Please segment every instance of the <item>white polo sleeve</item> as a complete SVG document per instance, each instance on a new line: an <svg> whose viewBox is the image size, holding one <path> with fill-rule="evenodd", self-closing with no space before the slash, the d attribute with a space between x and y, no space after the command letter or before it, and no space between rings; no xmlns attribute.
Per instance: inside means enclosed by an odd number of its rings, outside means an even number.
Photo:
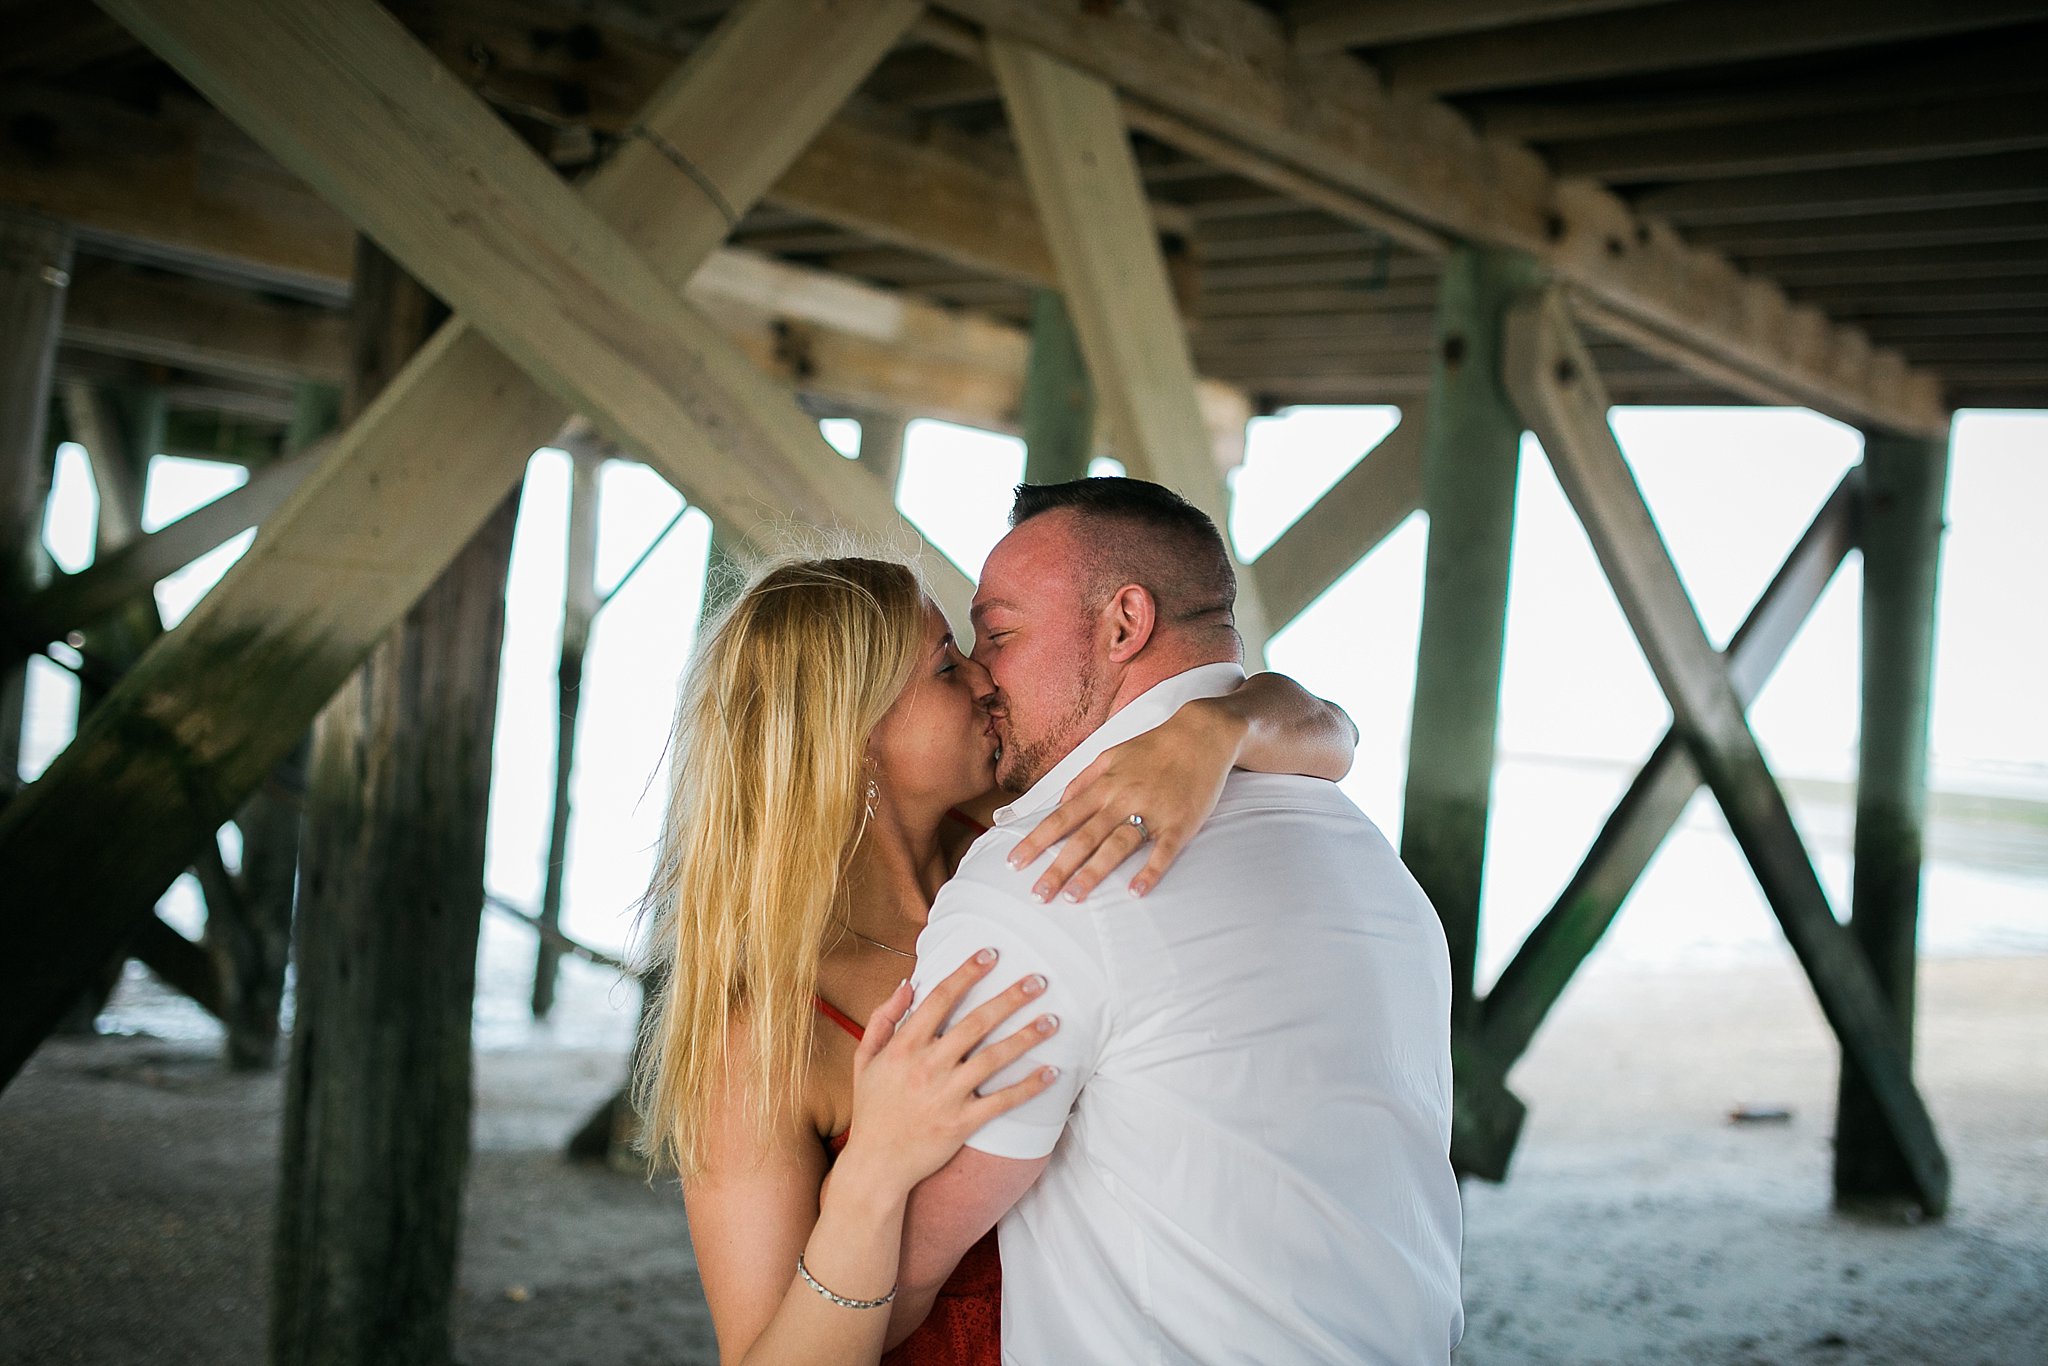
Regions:
<svg viewBox="0 0 2048 1366"><path fill-rule="evenodd" d="M1029 879L1019 876L1017 895L962 876L942 887L926 927L919 937L914 998L921 1005L930 990L982 949L992 947L1001 954L996 965L971 991L954 1014L957 1019L1033 972L1045 974L1047 991L994 1029L990 1039L1001 1039L1048 1012L1060 1018L1059 1031L1003 1070L982 1089L990 1093L1048 1063L1061 1069L1057 1082L1030 1102L989 1122L967 1141L969 1146L994 1156L1032 1160L1052 1152L1081 1089L1096 1069L1103 1043L1108 1001L1106 978L1094 953L1095 935L1085 906L1043 905L1021 894Z"/></svg>

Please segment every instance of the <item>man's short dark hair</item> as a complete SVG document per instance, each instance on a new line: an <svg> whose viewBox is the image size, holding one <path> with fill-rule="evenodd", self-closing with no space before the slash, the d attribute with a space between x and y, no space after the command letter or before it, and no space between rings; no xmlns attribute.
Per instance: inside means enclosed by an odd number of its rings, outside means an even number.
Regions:
<svg viewBox="0 0 2048 1366"><path fill-rule="evenodd" d="M1019 484L1009 522L1013 528L1047 512L1070 510L1086 529L1086 594L1089 611L1126 583L1144 587L1154 598L1161 626L1198 632L1234 629L1233 614L1237 585L1232 559L1217 527L1208 516L1171 489L1153 482L1123 477L1101 477L1045 485Z"/></svg>

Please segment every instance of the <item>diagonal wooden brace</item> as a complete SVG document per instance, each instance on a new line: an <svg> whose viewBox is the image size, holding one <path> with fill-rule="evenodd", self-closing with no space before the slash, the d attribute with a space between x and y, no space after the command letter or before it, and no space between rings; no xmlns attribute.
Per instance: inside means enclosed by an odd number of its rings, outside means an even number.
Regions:
<svg viewBox="0 0 2048 1366"><path fill-rule="evenodd" d="M1835 917L1749 724L1728 669L1706 636L1607 420L1607 398L1561 293L1553 289L1518 306L1509 317L1505 378L1511 393L1546 452L1674 712L1674 723L1720 806L1846 1053L1863 1070L1910 1170L1925 1212L1937 1215L1946 1207L1949 1180L1947 1162L1898 1040L1892 1013L1864 953Z"/></svg>
<svg viewBox="0 0 2048 1366"><path fill-rule="evenodd" d="M1578 871L1499 977L1482 1003L1479 1038L1486 1050L1510 1067L1524 1050L1572 976L1602 936L1702 781L1679 730L1668 731L1613 811ZM1739 699L1746 708L1761 690L1855 542L1861 474L1852 469L1821 508L1723 653Z"/></svg>
<svg viewBox="0 0 2048 1366"><path fill-rule="evenodd" d="M1256 559L1270 624L1277 630L1295 619L1420 507L1423 493L1423 418L1413 410Z"/></svg>
<svg viewBox="0 0 2048 1366"><path fill-rule="evenodd" d="M1116 92L1109 84L1033 48L992 36L987 51L1079 344L1115 446L1134 474L1169 485L1211 518L1229 542L1229 495L1212 453L1198 397L1194 367ZM1236 618L1248 660L1261 659L1270 629L1254 570L1240 565Z"/></svg>
<svg viewBox="0 0 2048 1366"><path fill-rule="evenodd" d="M184 624L145 656L48 772L0 815L0 879L13 949L0 964L0 1084L12 1078L84 980L299 737L328 698L497 505L533 450L559 430L572 405L537 384L461 317L430 340L276 513L250 551ZM585 260L616 266L599 293L579 301L585 338L622 275L651 297L636 306L643 386L662 382L650 369L700 367L687 318L668 333L644 323L678 318L673 292L723 239L733 215L755 202L920 12L909 0L851 6L828 0L747 0L662 89L639 122L652 135L629 144L583 191L617 231L584 212L566 238ZM358 157L387 199L439 185L443 218L426 226L436 251L477 273L494 269L479 250L447 250L461 226L503 243L531 273L560 255L564 238L520 210L529 189L560 219L566 190L378 10L358 3L319 14L257 6L124 6L124 15L215 32L249 22L271 37L239 75L324 129L363 137ZM748 498L796 484L780 510L833 511L830 500L788 476L779 445L737 461L692 445L703 424L694 414L646 448L657 467L677 478L691 462L729 467L689 490L744 531L768 510ZM390 63L323 73L388 83L324 104L310 86L312 70L361 41L374 41ZM342 25L334 46L311 53L293 20ZM389 121L402 109L412 116L385 142L354 124L351 114ZM670 153L685 156L721 189L716 203L679 170ZM871 507L867 474L852 469L848 509ZM520 286L509 276L496 287L498 311L518 311ZM698 373L669 396L670 411L715 381ZM763 71L773 71L789 100L755 99ZM526 308L532 333L557 322L546 308ZM450 180L471 192L463 205L446 200ZM524 188L506 186L493 173L509 164ZM820 445L819 470L843 464Z"/></svg>

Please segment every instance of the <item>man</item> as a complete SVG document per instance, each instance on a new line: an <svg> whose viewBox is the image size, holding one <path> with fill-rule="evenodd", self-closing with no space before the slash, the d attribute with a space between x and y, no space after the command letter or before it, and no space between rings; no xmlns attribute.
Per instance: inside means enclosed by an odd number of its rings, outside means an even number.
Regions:
<svg viewBox="0 0 2048 1366"><path fill-rule="evenodd" d="M1001 787L1018 794L940 893L918 948L921 964L954 964L986 945L1002 953L996 985L1041 971L1061 1030L1015 1069L1054 1063L1062 1072L1051 1091L983 1129L913 1197L898 1324L915 1318L963 1250L1001 1217L1004 1361L1029 1366L1156 1362L1445 1363L1460 1334L1458 1192L1447 1158L1451 1096L1447 949L1433 910L1379 832L1328 782L1234 771L1214 814L1149 896L1041 905L1030 890L1040 868L1011 869L1006 858L1077 773L1107 747L1160 724L1187 698L1225 693L1241 679L1231 563L1215 526L1168 489L1128 479L1020 488L1009 534L990 556L974 601L975 658L992 673ZM939 974L920 971L919 997Z"/></svg>

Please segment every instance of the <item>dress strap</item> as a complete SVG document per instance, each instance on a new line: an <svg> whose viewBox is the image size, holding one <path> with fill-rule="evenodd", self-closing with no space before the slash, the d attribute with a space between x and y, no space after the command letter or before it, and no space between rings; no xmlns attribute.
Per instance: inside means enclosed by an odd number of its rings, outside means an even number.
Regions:
<svg viewBox="0 0 2048 1366"><path fill-rule="evenodd" d="M847 1032L856 1040L864 1039L864 1029L858 1023L820 996L814 994L814 1001L817 1011L825 1016Z"/></svg>
<svg viewBox="0 0 2048 1366"><path fill-rule="evenodd" d="M956 808L948 808L947 817L973 831L978 835L987 833L990 828Z"/></svg>

